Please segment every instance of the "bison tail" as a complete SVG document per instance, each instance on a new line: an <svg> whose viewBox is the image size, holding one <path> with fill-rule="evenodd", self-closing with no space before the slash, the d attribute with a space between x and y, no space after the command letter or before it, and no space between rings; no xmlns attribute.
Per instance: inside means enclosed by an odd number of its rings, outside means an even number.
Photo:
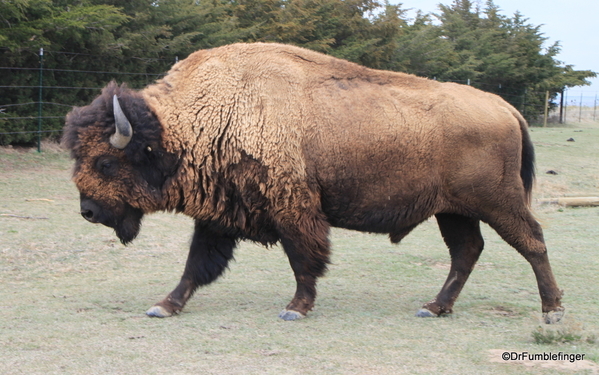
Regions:
<svg viewBox="0 0 599 375"><path fill-rule="evenodd" d="M534 185L535 177L535 154L533 145L528 130L528 124L521 114L516 111L516 115L520 124L522 136L522 142L521 169L520 173L525 191L527 204L531 205L532 189Z"/></svg>

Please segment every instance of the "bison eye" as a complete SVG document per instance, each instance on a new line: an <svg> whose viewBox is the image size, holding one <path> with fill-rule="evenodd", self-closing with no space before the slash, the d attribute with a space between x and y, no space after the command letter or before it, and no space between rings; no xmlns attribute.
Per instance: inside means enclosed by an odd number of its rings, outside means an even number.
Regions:
<svg viewBox="0 0 599 375"><path fill-rule="evenodd" d="M96 168L103 174L109 176L116 176L118 168L118 162L115 156L104 156L97 159Z"/></svg>

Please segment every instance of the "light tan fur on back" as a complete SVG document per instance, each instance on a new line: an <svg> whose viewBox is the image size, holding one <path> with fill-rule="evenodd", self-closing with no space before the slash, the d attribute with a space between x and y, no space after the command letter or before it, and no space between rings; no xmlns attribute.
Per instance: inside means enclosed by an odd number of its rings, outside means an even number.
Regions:
<svg viewBox="0 0 599 375"><path fill-rule="evenodd" d="M318 53L286 45L256 43L232 45L211 50L198 51L175 66L163 80L143 91L144 97L164 127L163 139L167 150L174 152L187 151L183 156L187 182L181 181L181 186L193 186L194 172L200 169L207 175L238 162L244 152L268 167L269 181L278 186L264 186L264 193L274 200L286 201L284 188L306 189L306 170L311 167L323 185L343 179L373 182L360 185L367 199L376 196L390 200L413 200L414 194L435 185L448 187L441 195L427 198L433 201L422 215L431 215L432 211L452 207L455 199L468 199L466 192L482 183L489 185L488 193L501 186L501 179L518 179L520 168L521 129L513 108L499 97L466 86L439 82L401 73L374 70ZM494 157L498 150L514 156L510 161ZM186 191L185 202L194 202L193 191ZM197 218L201 208L190 208Z"/></svg>

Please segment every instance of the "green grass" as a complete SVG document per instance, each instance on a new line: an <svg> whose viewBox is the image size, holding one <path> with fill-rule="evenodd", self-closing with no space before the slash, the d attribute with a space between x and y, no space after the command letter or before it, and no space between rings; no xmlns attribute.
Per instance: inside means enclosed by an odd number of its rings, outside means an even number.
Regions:
<svg viewBox="0 0 599 375"><path fill-rule="evenodd" d="M525 260L485 225L486 249L456 304L453 316L424 320L413 316L421 305L436 295L447 275L450 259L433 220L424 223L398 245L391 245L386 237L342 230L332 230L333 255L329 273L320 280L316 307L307 318L296 322L283 322L276 316L292 297L295 280L281 248L268 249L249 243L241 243L229 271L215 283L198 291L180 316L162 320L146 318L143 312L174 288L182 272L193 225L189 218L167 214L147 216L139 238L131 246L123 247L109 228L89 224L78 215L78 193L70 180L71 162L66 154L48 145L42 154L26 150L0 149L0 215L0 229L0 371L5 374L86 374L107 373L130 374L483 374L552 374L593 373L599 371L598 317L599 259L596 242L599 237L599 208L564 208L535 205L537 215L543 224L550 256L559 286L565 290L564 304L568 312L563 325L548 328L540 324L540 300L532 270ZM538 157L538 188L535 197L599 195L599 129L588 126L582 129L570 128L532 129ZM522 364L500 360L503 351L584 353L586 362L576 369L561 362L548 367L535 363ZM558 171L558 175L545 174L548 169ZM560 332L568 339L555 339ZM540 342L532 335L540 331Z"/></svg>
<svg viewBox="0 0 599 375"><path fill-rule="evenodd" d="M583 128L532 128L532 134L537 154L537 169L538 177L537 189L535 197L540 198L571 196L599 196L599 149L598 145L599 137L599 127L592 127L587 125ZM558 175L550 175L546 173L551 170Z"/></svg>

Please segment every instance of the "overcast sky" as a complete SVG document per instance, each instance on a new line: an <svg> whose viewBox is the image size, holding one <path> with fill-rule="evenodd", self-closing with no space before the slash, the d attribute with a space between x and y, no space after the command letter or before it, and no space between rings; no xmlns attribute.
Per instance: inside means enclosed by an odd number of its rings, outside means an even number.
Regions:
<svg viewBox="0 0 599 375"><path fill-rule="evenodd" d="M560 40L561 52L556 58L566 64L573 65L575 70L591 70L599 73L599 23L597 19L599 12L599 0L494 0L495 4L501 9L501 14L511 17L517 10L527 19L529 24L542 25L541 32L548 38L547 45ZM392 4L403 3L402 9L412 8L421 10L426 13L439 13L438 4L450 5L454 0L390 0ZM599 77L591 80L594 85L571 88L571 93L580 95L581 90L586 97L594 97L599 91ZM487 1L481 0L483 10ZM415 11L408 14L413 17Z"/></svg>

